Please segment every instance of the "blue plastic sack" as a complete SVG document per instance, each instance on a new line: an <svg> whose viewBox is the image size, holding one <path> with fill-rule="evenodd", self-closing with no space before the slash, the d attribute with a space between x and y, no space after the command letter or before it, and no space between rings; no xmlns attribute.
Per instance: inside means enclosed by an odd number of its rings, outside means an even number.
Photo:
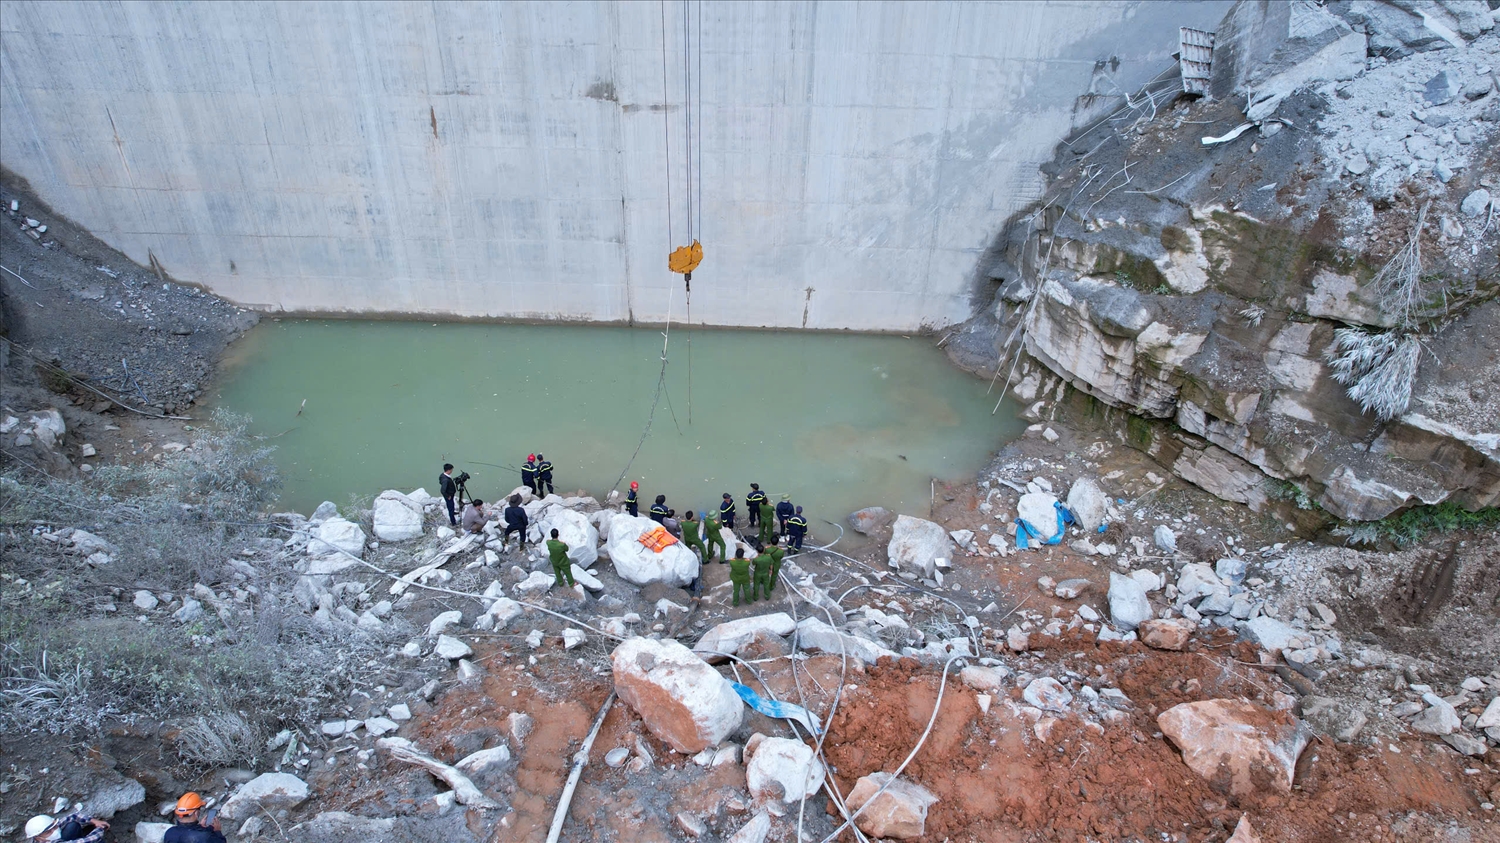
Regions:
<svg viewBox="0 0 1500 843"><path fill-rule="evenodd" d="M816 716L801 706L773 699L763 698L749 687L739 683L731 683L736 692L746 704L766 716L779 719L789 719L799 722L815 736L821 734L822 730Z"/></svg>

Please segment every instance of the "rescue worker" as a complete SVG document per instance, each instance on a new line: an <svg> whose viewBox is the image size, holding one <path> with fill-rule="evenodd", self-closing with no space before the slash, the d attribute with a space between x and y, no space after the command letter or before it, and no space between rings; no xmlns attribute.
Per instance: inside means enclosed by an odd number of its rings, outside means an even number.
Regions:
<svg viewBox="0 0 1500 843"><path fill-rule="evenodd" d="M722 496L722 501L719 508L720 519L723 526L730 529L734 529L734 525L736 510L736 506L730 493L726 492Z"/></svg>
<svg viewBox="0 0 1500 843"><path fill-rule="evenodd" d="M802 512L802 506L795 506L795 513L791 518L787 519L786 526L789 538L789 547L799 552L802 550L802 544L808 528L808 523Z"/></svg>
<svg viewBox="0 0 1500 843"><path fill-rule="evenodd" d="M694 510L686 512L681 524L682 536L683 543L688 547L697 551L703 563L706 564L709 560L708 550L703 541L700 530L702 525L696 520Z"/></svg>
<svg viewBox="0 0 1500 843"><path fill-rule="evenodd" d="M524 549L529 522L529 518L525 510L521 505L521 495L513 494L508 500L509 505L503 513L506 526L502 540L502 550L508 542L509 535L513 532L518 533L519 537L518 549Z"/></svg>
<svg viewBox="0 0 1500 843"><path fill-rule="evenodd" d="M543 497L543 487L548 495L556 492L553 483L553 464L538 452L536 470L536 493L538 497Z"/></svg>
<svg viewBox="0 0 1500 843"><path fill-rule="evenodd" d="M706 514L703 523L703 534L708 552L705 556L705 563L710 559L712 548L717 547L719 559L721 564L728 562L726 543L721 534L721 525L717 518Z"/></svg>
<svg viewBox="0 0 1500 843"><path fill-rule="evenodd" d="M754 568L751 603L763 597L770 599L773 580L774 559L769 549L763 549L753 562Z"/></svg>
<svg viewBox="0 0 1500 843"><path fill-rule="evenodd" d="M741 603L741 596L745 596L748 602L754 602L755 599L751 590L752 580L750 568L751 562L745 558L745 548L741 545L737 547L735 557L729 563L731 568L730 577L733 587L733 605L738 607Z"/></svg>
<svg viewBox="0 0 1500 843"><path fill-rule="evenodd" d="M455 497L457 493L456 484L452 477L454 466L450 463L444 463L439 479L439 485L440 493L445 502L451 526L458 526L458 520L455 505Z"/></svg>
<svg viewBox="0 0 1500 843"><path fill-rule="evenodd" d="M480 533L489 519L484 509L484 502L480 499L475 499L464 509L461 519L461 527L464 532L474 534Z"/></svg>
<svg viewBox="0 0 1500 843"><path fill-rule="evenodd" d="M783 494L780 500L775 507L775 514L779 525L780 533L784 535L786 533L787 521L793 514L794 509L788 494Z"/></svg>
<svg viewBox="0 0 1500 843"><path fill-rule="evenodd" d="M655 501L649 512L649 517L653 520L661 524L668 514L668 509L665 503L666 499L664 494L660 494L656 496Z"/></svg>
<svg viewBox="0 0 1500 843"><path fill-rule="evenodd" d="M759 504L758 519L760 528L759 539L762 544L770 544L775 542L775 510L763 494Z"/></svg>
<svg viewBox="0 0 1500 843"><path fill-rule="evenodd" d="M74 813L60 819L55 819L48 815L38 815L30 819L24 826L25 839L34 843L55 843L59 841L74 841L74 843L101 843L110 827L110 823L79 813Z"/></svg>
<svg viewBox="0 0 1500 843"><path fill-rule="evenodd" d="M751 492L746 496L745 500L747 507L747 526L757 526L760 518L760 505L767 501L767 497L757 483L751 483Z"/></svg>
<svg viewBox="0 0 1500 843"><path fill-rule="evenodd" d="M769 589L773 591L779 580L779 575L786 550L778 543L770 546L765 552L771 557L772 565L770 576Z"/></svg>
<svg viewBox="0 0 1500 843"><path fill-rule="evenodd" d="M559 539L559 529L553 528L550 532L550 538L546 543L549 555L549 559L555 574L555 587L562 587L566 578L566 585L570 587L577 585L571 572L571 563L568 556L569 546Z"/></svg>
<svg viewBox="0 0 1500 843"><path fill-rule="evenodd" d="M629 513L632 517L638 517L638 481L632 481L628 492L624 502L625 511Z"/></svg>
<svg viewBox="0 0 1500 843"><path fill-rule="evenodd" d="M164 834L163 843L225 843L225 837L220 830L220 819L216 816L207 824L203 823L205 803L199 794L190 792L183 795L177 802L175 809L176 824Z"/></svg>
<svg viewBox="0 0 1500 843"><path fill-rule="evenodd" d="M523 485L532 491L535 496L537 494L536 471L537 467L535 454L529 454L527 460L523 465L520 472Z"/></svg>

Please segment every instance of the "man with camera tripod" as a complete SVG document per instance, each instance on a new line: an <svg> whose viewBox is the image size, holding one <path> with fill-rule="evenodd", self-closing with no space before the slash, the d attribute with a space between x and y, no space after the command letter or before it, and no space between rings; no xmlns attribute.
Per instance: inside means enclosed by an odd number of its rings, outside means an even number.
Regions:
<svg viewBox="0 0 1500 843"><path fill-rule="evenodd" d="M451 526L458 526L458 519L455 504L455 498L457 494L457 485L452 476L454 466L450 463L444 463L439 479L440 493L445 502Z"/></svg>

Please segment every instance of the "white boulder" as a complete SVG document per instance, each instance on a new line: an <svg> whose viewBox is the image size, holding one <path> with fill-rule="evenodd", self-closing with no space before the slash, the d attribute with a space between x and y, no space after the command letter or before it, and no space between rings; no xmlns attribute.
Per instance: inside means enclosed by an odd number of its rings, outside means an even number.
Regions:
<svg viewBox="0 0 1500 843"><path fill-rule="evenodd" d="M790 804L814 795L820 787L824 776L824 768L812 749L800 741L786 738L766 737L760 741L746 766L746 785L752 797L761 804L777 801Z"/></svg>
<svg viewBox="0 0 1500 843"><path fill-rule="evenodd" d="M1108 597L1112 622L1114 626L1121 630L1134 631L1141 622L1153 617L1149 599L1145 590L1135 579L1112 572L1110 576L1110 585Z"/></svg>
<svg viewBox="0 0 1500 843"><path fill-rule="evenodd" d="M639 540L646 532L660 525L648 518L618 514L609 521L608 553L618 576L634 585L645 585L656 582L678 587L687 586L699 575L700 563L697 555L680 542L674 543L658 553L646 548Z"/></svg>
<svg viewBox="0 0 1500 843"><path fill-rule="evenodd" d="M438 614L429 624L426 635L433 636L440 635L448 630L451 626L462 623L462 612L458 610L450 610Z"/></svg>
<svg viewBox="0 0 1500 843"><path fill-rule="evenodd" d="M422 507L406 495L396 490L388 490L381 493L374 502L373 521L373 531L377 538L383 541L404 541L419 537L423 532L423 520Z"/></svg>
<svg viewBox="0 0 1500 843"><path fill-rule="evenodd" d="M265 773L248 782L224 803L220 811L220 816L227 820L243 820L264 810L273 815L279 810L296 806L308 797L308 785L297 777L286 773Z"/></svg>
<svg viewBox="0 0 1500 843"><path fill-rule="evenodd" d="M445 634L440 634L433 653L448 660L464 658L472 655L472 649L463 641Z"/></svg>
<svg viewBox="0 0 1500 843"><path fill-rule="evenodd" d="M858 827L872 837L890 839L907 839L921 837L925 832L925 821L929 807L938 801L938 797L926 788L903 778L897 778L886 772L875 772L859 779L847 797L847 806L852 812L863 808L856 820Z"/></svg>
<svg viewBox="0 0 1500 843"><path fill-rule="evenodd" d="M308 545L308 552L313 555L327 555L341 551L356 557L361 557L366 540L366 535L360 526L341 517L335 516L326 520L313 530L312 537Z"/></svg>
<svg viewBox="0 0 1500 843"><path fill-rule="evenodd" d="M735 655L744 646L761 634L784 636L791 634L797 626L789 614L779 612L770 614L742 618L722 623L712 628L694 645L693 650L711 661L723 661L725 656L716 654Z"/></svg>
<svg viewBox="0 0 1500 843"><path fill-rule="evenodd" d="M868 664L873 664L881 657L898 657L897 653L864 638L844 633L816 617L807 617L798 622L796 629L798 648L837 655L843 652Z"/></svg>
<svg viewBox="0 0 1500 843"><path fill-rule="evenodd" d="M1021 496L1017 505L1018 517L1030 524L1042 541L1047 541L1058 534L1058 515L1054 505L1059 502L1056 497L1044 492L1029 492Z"/></svg>
<svg viewBox="0 0 1500 843"><path fill-rule="evenodd" d="M552 529L559 530L559 539L569 546L568 555L571 561L580 567L587 568L593 565L598 559L599 532L586 515L559 505L548 505L541 513L540 517L534 523L539 532L538 539L544 547Z"/></svg>
<svg viewBox="0 0 1500 843"><path fill-rule="evenodd" d="M940 525L933 522L905 515L898 515L892 527L892 536L888 546L889 565L898 570L910 571L930 578L937 569L938 561L952 559L953 549L951 539L947 531Z"/></svg>
<svg viewBox="0 0 1500 843"><path fill-rule="evenodd" d="M681 753L692 754L717 745L740 725L745 707L729 681L685 646L674 640L656 640L638 637L629 639L617 646L611 657L614 684L619 697L639 714L652 733Z"/></svg>
<svg viewBox="0 0 1500 843"><path fill-rule="evenodd" d="M1067 495L1066 505L1084 531L1093 535L1104 522L1107 514L1108 500L1098 485L1093 479L1085 477L1074 482Z"/></svg>

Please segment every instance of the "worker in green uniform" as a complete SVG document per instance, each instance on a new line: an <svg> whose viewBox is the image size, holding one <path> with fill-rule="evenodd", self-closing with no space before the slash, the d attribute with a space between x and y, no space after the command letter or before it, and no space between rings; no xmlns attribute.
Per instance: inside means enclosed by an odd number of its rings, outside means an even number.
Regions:
<svg viewBox="0 0 1500 843"><path fill-rule="evenodd" d="M694 511L687 511L680 523L683 543L690 548L697 551L701 559L705 564L709 561L708 550L703 542L700 530L701 524L696 520Z"/></svg>
<svg viewBox="0 0 1500 843"><path fill-rule="evenodd" d="M754 602L755 598L751 589L752 579L750 568L751 562L745 558L743 545L736 548L736 555L729 563L731 567L730 578L733 585L733 606L740 606L742 595L746 598L747 602Z"/></svg>
<svg viewBox="0 0 1500 843"><path fill-rule="evenodd" d="M702 525L702 535L705 541L707 552L704 557L704 562L707 563L711 557L713 548L717 547L720 564L728 562L726 542L721 534L721 525L718 519L706 513Z"/></svg>
<svg viewBox="0 0 1500 843"><path fill-rule="evenodd" d="M759 539L763 545L774 543L775 539L775 513L774 508L766 497L763 495L758 505Z"/></svg>
<svg viewBox="0 0 1500 843"><path fill-rule="evenodd" d="M785 549L778 543L768 546L765 551L765 554L770 556L772 561L772 565L770 573L768 592L773 590L779 581L779 575L785 553Z"/></svg>
<svg viewBox="0 0 1500 843"><path fill-rule="evenodd" d="M570 587L577 585L571 572L571 563L568 556L569 546L560 540L558 529L553 528L550 533L550 538L546 543L550 560L555 576L555 586L563 586L566 578L566 585Z"/></svg>
<svg viewBox="0 0 1500 843"><path fill-rule="evenodd" d="M774 560L768 548L763 550L753 561L754 570L751 597L752 603L763 596L767 599L771 597L772 575Z"/></svg>

